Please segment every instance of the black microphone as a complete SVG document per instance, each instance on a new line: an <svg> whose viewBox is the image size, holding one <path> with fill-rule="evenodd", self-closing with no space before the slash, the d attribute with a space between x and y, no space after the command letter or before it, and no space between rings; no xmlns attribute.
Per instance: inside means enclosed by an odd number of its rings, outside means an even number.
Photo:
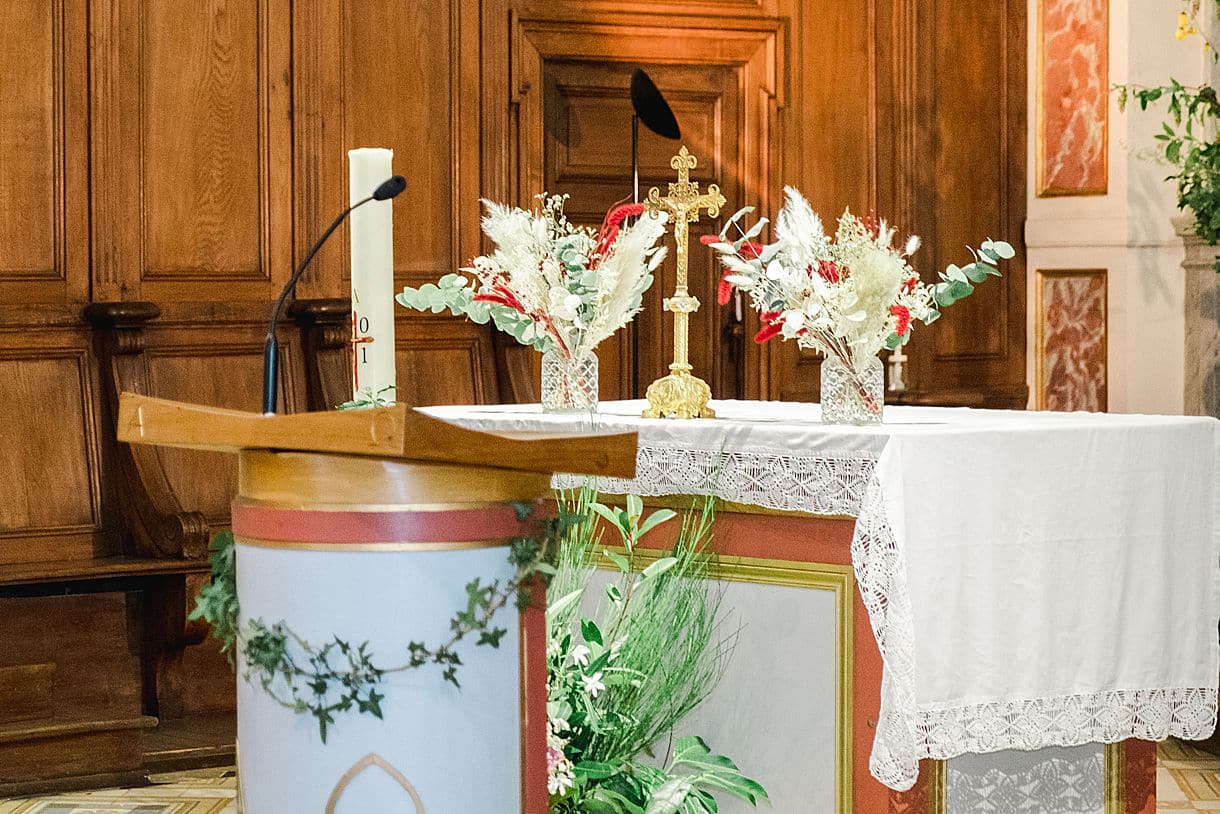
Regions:
<svg viewBox="0 0 1220 814"><path fill-rule="evenodd" d="M371 201L384 201L394 198L406 188L406 182L403 176L395 175L380 184L370 196L351 205L342 211L318 240L285 285L272 309L264 351L263 410L265 414L274 414L277 407L278 385L278 344L276 336L276 326L285 301L312 260L331 235L352 211Z"/></svg>

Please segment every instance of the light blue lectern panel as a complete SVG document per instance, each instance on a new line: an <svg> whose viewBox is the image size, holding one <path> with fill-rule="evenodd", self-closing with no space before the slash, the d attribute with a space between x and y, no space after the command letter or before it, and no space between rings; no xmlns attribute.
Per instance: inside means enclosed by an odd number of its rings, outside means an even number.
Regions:
<svg viewBox="0 0 1220 814"><path fill-rule="evenodd" d="M281 707L260 688L238 678L240 774L247 812L254 814L323 814L332 795L338 799L333 814L517 814L520 809L520 686L518 613L510 604L496 619L507 631L498 649L461 644L460 690L444 680L434 666L386 676L382 686L384 721L367 714L337 713L326 743L321 742L316 720ZM408 642L443 643L452 635L448 622L467 600L465 586L472 578L508 580L514 575L504 547L443 551L365 551L351 552L280 550L246 545L237 545L238 590L243 620L260 617L268 626L282 620L317 647L337 635L356 645L368 639L377 663L388 666L406 662ZM405 784L414 788L423 806L414 804Z"/></svg>
<svg viewBox="0 0 1220 814"><path fill-rule="evenodd" d="M844 811L838 779L844 767L839 761L840 625L844 615L840 602L851 602L851 593L842 587L791 586L729 580L717 583L724 591L725 630L741 628L738 643L724 678L713 694L678 727L674 738L689 734L702 736L714 752L731 757L747 775L764 784L772 800L771 812L833 814ZM721 814L744 814L761 810L727 798L719 795ZM592 594L600 597L608 574L599 571ZM719 566L722 574L733 575L734 564L726 561ZM830 574L842 586L850 584L844 576ZM657 759L664 759L665 742L660 744Z"/></svg>
<svg viewBox="0 0 1220 814"><path fill-rule="evenodd" d="M1033 751L1010 750L982 755L965 755L948 761L946 776L946 814L1105 814L1105 765L1104 748L1097 743L1065 748L1056 747Z"/></svg>

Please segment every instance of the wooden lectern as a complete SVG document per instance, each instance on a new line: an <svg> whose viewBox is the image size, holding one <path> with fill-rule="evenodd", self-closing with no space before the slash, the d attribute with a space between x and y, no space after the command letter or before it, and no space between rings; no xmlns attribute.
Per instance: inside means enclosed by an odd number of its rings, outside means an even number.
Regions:
<svg viewBox="0 0 1220 814"><path fill-rule="evenodd" d="M546 497L553 471L633 478L636 453L635 433L538 434L477 432L402 406L343 412L260 415L123 394L120 403L118 438L126 442L233 452L239 455L239 491L232 510L242 620L285 621L305 639L323 644L334 636L369 644L382 660L404 659L409 641L444 641L453 612L463 606L468 581L512 578L508 542L528 532L512 504ZM281 707L260 688L242 680L239 662L238 707L241 782L247 814L394 811L440 814L485 811L545 814L547 808L545 607L539 596L497 648L466 648L460 690L426 667L386 678L383 720L353 713L338 718L325 744L313 719Z"/></svg>

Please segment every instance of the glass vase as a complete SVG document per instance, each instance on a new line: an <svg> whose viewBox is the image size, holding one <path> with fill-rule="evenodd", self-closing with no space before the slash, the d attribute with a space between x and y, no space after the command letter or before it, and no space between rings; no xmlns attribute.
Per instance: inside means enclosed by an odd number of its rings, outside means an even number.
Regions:
<svg viewBox="0 0 1220 814"><path fill-rule="evenodd" d="M846 365L836 357L826 357L821 368L821 403L822 419L823 423L861 425L878 424L882 423L884 404L884 366L879 357L873 356L854 369Z"/></svg>
<svg viewBox="0 0 1220 814"><path fill-rule="evenodd" d="M541 394L543 411L547 413L595 413L598 405L598 359L592 351L570 358L556 351L546 351L542 358L542 383Z"/></svg>

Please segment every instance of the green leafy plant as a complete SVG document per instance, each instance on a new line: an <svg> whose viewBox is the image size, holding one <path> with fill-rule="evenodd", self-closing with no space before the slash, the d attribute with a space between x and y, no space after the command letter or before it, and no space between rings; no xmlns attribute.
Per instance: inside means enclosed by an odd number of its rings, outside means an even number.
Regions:
<svg viewBox="0 0 1220 814"><path fill-rule="evenodd" d="M1215 88L1208 84L1189 86L1171 77L1168 84L1156 86L1128 85L1115 86L1118 108L1123 111L1133 100L1144 112L1153 104L1165 101L1167 116L1157 137L1158 155L1176 170L1165 179L1176 181L1179 209L1189 209L1194 214L1196 235L1210 245L1220 245L1220 141L1217 136L1220 123L1220 101ZM1177 39L1182 40L1200 33L1198 19L1203 12L1201 0L1187 0L1178 15ZM1216 60L1220 55L1205 38L1202 46ZM1220 20L1220 2L1215 2L1212 11ZM1215 270L1220 273L1220 259Z"/></svg>
<svg viewBox="0 0 1220 814"><path fill-rule="evenodd" d="M375 394L370 387L360 388L353 396L352 400L340 404L334 409L341 410L365 409L370 408L390 406L394 403L393 397L396 389L393 384L379 389Z"/></svg>
<svg viewBox="0 0 1220 814"><path fill-rule="evenodd" d="M257 683L266 694L282 706L317 720L321 739L324 743L339 713L368 714L381 719L384 696L378 689L385 675L434 666L440 670L442 679L460 688L458 676L462 662L458 646L473 637L475 647L498 648L507 628L493 624L497 614L515 598L519 608L530 603L530 585L536 580L545 579L556 570L547 558L554 558L568 517L561 516L541 522L538 537L523 537L511 542L509 558L516 575L508 582L472 580L465 586L466 602L450 619L451 638L436 646L413 640L406 645L405 661L393 666L378 666L367 642L353 643L337 636L320 646L294 633L286 620L271 624L257 618L240 625L240 605L236 591L236 567L234 539L230 531L219 532L212 540L212 582L200 592L190 618L206 620L232 662L238 652L245 667L243 680ZM525 520L533 509L526 504L517 504L518 517Z"/></svg>
<svg viewBox="0 0 1220 814"><path fill-rule="evenodd" d="M736 633L723 632L720 588L708 578L714 500L704 499L683 517L675 547L663 556L642 553L639 544L643 536L677 516L664 508L645 517L641 499L628 495L624 509L599 504L592 489L563 494L561 502L575 519L563 538L548 611L548 782L553 814L655 814L717 812L716 792L755 804L769 798L761 785L744 775L729 758L714 753L699 737L680 737L667 756L658 753L658 747L670 744L680 722L712 692L719 680L735 645ZM607 584L599 612L591 617L580 613L589 593L593 566L600 560L612 564L616 576ZM616 531L621 545L615 550L601 545L604 529Z"/></svg>

